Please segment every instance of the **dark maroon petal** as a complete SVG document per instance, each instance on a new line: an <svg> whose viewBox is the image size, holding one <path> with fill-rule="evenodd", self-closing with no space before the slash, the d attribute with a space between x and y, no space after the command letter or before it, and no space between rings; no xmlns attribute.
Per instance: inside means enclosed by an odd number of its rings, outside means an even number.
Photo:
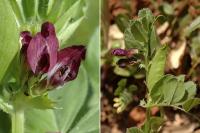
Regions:
<svg viewBox="0 0 200 133"><path fill-rule="evenodd" d="M38 73L40 65L39 63L41 62L40 60L44 57L41 57L47 53L47 51L46 53L47 48L45 44L46 44L46 42L43 36L39 33L37 35L36 33L36 37L35 35L30 42L30 43L27 50L27 59L31 69L33 72L34 73Z"/></svg>
<svg viewBox="0 0 200 133"><path fill-rule="evenodd" d="M51 35L47 37L46 40L47 44L46 42L47 46L47 51L49 54L49 67L48 71L49 71L54 67L57 62L58 51L59 45L58 40L56 36Z"/></svg>
<svg viewBox="0 0 200 133"><path fill-rule="evenodd" d="M118 56L126 56L128 53L128 51L123 49L117 48L118 49L113 49L112 52L113 55Z"/></svg>
<svg viewBox="0 0 200 133"><path fill-rule="evenodd" d="M82 59L85 59L86 50L84 46L73 46L61 50L58 54L58 61L54 68L52 70L49 75L50 79L50 83L54 86L61 85L68 81L74 80L77 76L79 70L80 64Z"/></svg>
<svg viewBox="0 0 200 133"><path fill-rule="evenodd" d="M49 22L46 22L42 24L41 31L42 36L46 38L47 37L51 35L56 36L55 29L53 24Z"/></svg>
<svg viewBox="0 0 200 133"><path fill-rule="evenodd" d="M46 22L42 24L41 32L42 36L46 39L47 45L47 50L49 54L49 66L50 64L48 71L49 71L53 68L57 61L57 52L59 47L59 43L57 38L56 36L55 29L53 24L49 22Z"/></svg>
<svg viewBox="0 0 200 133"><path fill-rule="evenodd" d="M22 45L21 52L26 55L26 52L29 44L32 38L31 33L28 31L24 31L20 33L20 37L22 38L21 41Z"/></svg>

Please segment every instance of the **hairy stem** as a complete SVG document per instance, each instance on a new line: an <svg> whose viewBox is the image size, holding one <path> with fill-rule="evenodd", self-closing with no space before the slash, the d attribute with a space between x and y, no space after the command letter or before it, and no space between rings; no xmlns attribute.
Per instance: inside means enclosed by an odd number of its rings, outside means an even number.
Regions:
<svg viewBox="0 0 200 133"><path fill-rule="evenodd" d="M12 133L24 133L24 110L16 110L11 114L12 124Z"/></svg>

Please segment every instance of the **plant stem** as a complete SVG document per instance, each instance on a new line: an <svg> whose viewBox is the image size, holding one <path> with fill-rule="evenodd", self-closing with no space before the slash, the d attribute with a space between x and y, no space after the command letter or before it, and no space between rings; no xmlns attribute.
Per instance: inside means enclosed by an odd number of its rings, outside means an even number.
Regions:
<svg viewBox="0 0 200 133"><path fill-rule="evenodd" d="M150 124L149 126L150 123L149 122L150 120L151 110L152 109L148 108L146 110L146 118L145 129L145 133L149 133Z"/></svg>
<svg viewBox="0 0 200 133"><path fill-rule="evenodd" d="M16 110L12 113L11 117L12 121L12 133L24 133L24 110Z"/></svg>

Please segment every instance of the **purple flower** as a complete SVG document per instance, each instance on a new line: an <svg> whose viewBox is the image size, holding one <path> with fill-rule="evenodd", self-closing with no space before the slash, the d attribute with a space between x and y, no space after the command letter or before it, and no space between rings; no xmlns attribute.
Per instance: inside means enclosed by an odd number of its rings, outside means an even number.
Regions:
<svg viewBox="0 0 200 133"><path fill-rule="evenodd" d="M66 48L62 49L58 54L58 61L54 68L52 70L48 75L50 79L50 84L54 86L61 85L68 81L74 80L77 76L79 68L81 61L81 60L85 59L86 50L85 47L80 45L81 46L73 46Z"/></svg>
<svg viewBox="0 0 200 133"><path fill-rule="evenodd" d="M22 41L22 53L24 53L27 57L27 61L31 69L34 74L39 73L44 73L49 71L53 68L57 61L57 55L58 45L58 40L55 33L55 29L52 23L47 22L42 25L41 32L38 32L35 36L31 37L30 33L26 31L21 33Z"/></svg>
<svg viewBox="0 0 200 133"><path fill-rule="evenodd" d="M117 49L114 49L111 51L112 55L119 56L125 56L130 57L139 52L138 51L137 49L129 49L127 50L119 48L115 48Z"/></svg>
<svg viewBox="0 0 200 133"><path fill-rule="evenodd" d="M121 59L118 60L117 65L122 68L124 68L129 65L133 65L139 63L140 61L135 57L134 56L138 54L138 49L128 49L128 50L117 48L115 49L114 49L111 51L112 55L117 56L125 56L125 58Z"/></svg>
<svg viewBox="0 0 200 133"><path fill-rule="evenodd" d="M123 49L117 48L118 49L113 49L112 52L113 55L118 56L126 56L128 53L128 51Z"/></svg>
<svg viewBox="0 0 200 133"><path fill-rule="evenodd" d="M20 36L22 37L21 44L22 42L22 47L21 51L22 55L26 57L25 59L29 66L31 70L35 75L47 73L47 79L45 79L43 83L46 81L48 85L55 86L63 85L65 82L73 80L76 78L78 73L81 61L81 60L85 59L86 50L84 46L81 45L68 47L58 51L59 45L58 39L57 39L55 30L54 25L49 22L44 22L46 23L43 23L41 28L41 32L36 33L33 37L29 31L25 31L21 32Z"/></svg>

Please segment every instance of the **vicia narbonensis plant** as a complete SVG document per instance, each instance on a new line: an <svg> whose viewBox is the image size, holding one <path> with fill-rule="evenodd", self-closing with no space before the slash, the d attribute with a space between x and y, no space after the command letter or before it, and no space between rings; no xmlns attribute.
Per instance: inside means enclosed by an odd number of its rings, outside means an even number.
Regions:
<svg viewBox="0 0 200 133"><path fill-rule="evenodd" d="M140 101L140 106L146 108L146 120L144 124L140 129L134 127L127 130L127 133L152 133L159 132L160 128L164 121L163 115L164 115L163 107L173 107L181 110L187 112L195 106L200 103L200 99L195 97L196 91L196 85L191 81L185 82L185 75L176 76L168 74L164 74L165 65L167 57L168 47L166 44L161 45L157 35L154 25L155 21L161 16L154 17L149 9L143 9L139 11L138 17L140 18L135 20L131 20L129 26L125 31L125 43L127 50L121 49L115 49L111 51L113 55L122 57L120 58L117 63L122 68L135 64L137 64L139 69L144 69L146 78L145 83L147 90L146 98ZM122 112L125 108L132 100L132 93L134 92L129 89L125 89L116 95L120 97L114 99L115 103L114 106L117 107L117 112ZM156 106L160 108L160 117L156 117L152 116L150 112L151 108ZM125 87L126 81L121 80L116 91L123 90L119 87Z"/></svg>
<svg viewBox="0 0 200 133"><path fill-rule="evenodd" d="M78 45L72 46L59 50L59 43L56 34L55 29L53 24L49 22L44 22L41 27L41 31L34 34L29 31L22 31L20 35L21 45L20 55L21 73L21 80L18 86L17 91L14 91L13 95L8 98L9 105L6 111L7 113L11 114L12 122L12 133L24 133L24 111L29 108L46 109L52 109L56 108L55 102L50 100L48 97L48 91L53 90L57 88L67 82L74 80L77 76L81 62L85 58L86 50L83 45Z"/></svg>

